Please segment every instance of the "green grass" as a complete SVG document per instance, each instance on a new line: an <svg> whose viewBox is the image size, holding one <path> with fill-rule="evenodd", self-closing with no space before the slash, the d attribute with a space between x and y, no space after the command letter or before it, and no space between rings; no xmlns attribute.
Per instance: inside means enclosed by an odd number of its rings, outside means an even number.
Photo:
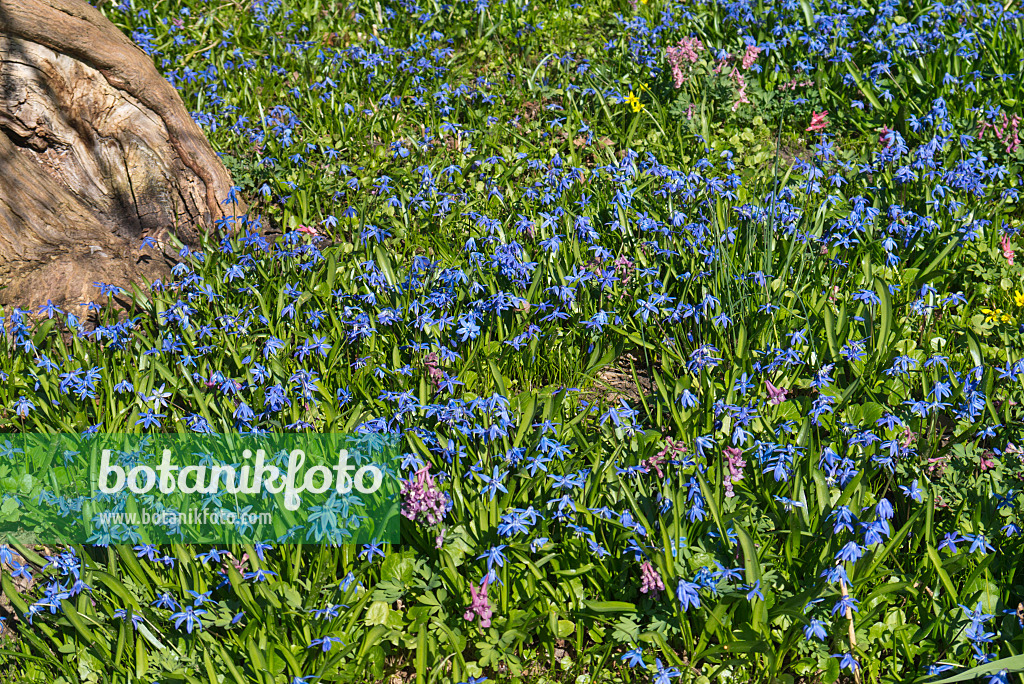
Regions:
<svg viewBox="0 0 1024 684"><path fill-rule="evenodd" d="M404 518L401 542L374 553L358 545L295 544L303 534L261 529L272 547L228 546L242 567L198 559L210 549L191 543L133 551L129 529L102 530L110 544L46 550L0 547L0 580L15 615L1 655L13 681L279 683L382 680L615 682L848 681L855 663L863 682L917 682L940 662L967 669L986 659L1019 681L1024 640L1015 610L1024 592L1020 529L1023 269L1010 255L1020 234L1016 192L1024 152L978 125L1010 126L1018 107L1021 17L972 2L960 7L966 23L941 6L786 3L451 3L194 2L139 0L102 10L154 56L229 167L251 213L183 254L168 282L124 294L129 304L62 313L6 311L0 349L0 427L7 432L387 432L401 438L404 481L427 464L449 509L441 523ZM1 521L28 527L53 505L73 510L84 502L53 494L40 464L0 463ZM678 89L665 54L686 36L703 42ZM171 617L209 590L200 630ZM490 621L467 609L486 576ZM13 585L27 567L37 579L28 591ZM825 134L805 130L827 110ZM746 45L768 48L743 66Z"/></svg>

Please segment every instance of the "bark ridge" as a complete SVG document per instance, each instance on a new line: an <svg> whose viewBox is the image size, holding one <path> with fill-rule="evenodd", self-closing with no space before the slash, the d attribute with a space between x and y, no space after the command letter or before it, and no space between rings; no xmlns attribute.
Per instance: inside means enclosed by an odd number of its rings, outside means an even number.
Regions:
<svg viewBox="0 0 1024 684"><path fill-rule="evenodd" d="M150 236L163 245L170 231L193 245L202 231L211 231L222 216L244 213L245 206L221 203L229 196L232 179L174 89L157 71L151 59L98 11L82 0L0 0L0 304L35 305L49 300L69 305L100 298L93 281L122 285L167 274L167 263L157 250L138 250L143 237Z"/></svg>

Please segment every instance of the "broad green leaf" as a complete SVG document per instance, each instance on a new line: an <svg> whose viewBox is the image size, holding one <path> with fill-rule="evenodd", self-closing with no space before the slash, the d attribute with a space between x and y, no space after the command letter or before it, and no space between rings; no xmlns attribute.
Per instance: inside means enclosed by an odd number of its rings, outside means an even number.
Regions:
<svg viewBox="0 0 1024 684"><path fill-rule="evenodd" d="M930 680L927 684L952 684L956 682L962 682L975 681L985 677L997 674L1005 670L1010 673L1024 672L1024 654L996 660L961 672L945 678Z"/></svg>

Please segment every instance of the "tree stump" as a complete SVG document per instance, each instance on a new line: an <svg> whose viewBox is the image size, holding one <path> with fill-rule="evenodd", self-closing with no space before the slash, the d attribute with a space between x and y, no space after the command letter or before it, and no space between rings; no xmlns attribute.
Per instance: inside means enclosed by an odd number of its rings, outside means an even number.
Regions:
<svg viewBox="0 0 1024 684"><path fill-rule="evenodd" d="M187 244L194 244L202 232L214 229L218 218L245 213L239 203L224 204L232 187L231 178L173 87L159 74L150 58L97 10L82 0L0 0L0 303L24 306L52 302L71 305L100 299L95 281L125 286L134 281L163 277L169 268L159 250L139 250L144 236L164 244L171 231Z"/></svg>

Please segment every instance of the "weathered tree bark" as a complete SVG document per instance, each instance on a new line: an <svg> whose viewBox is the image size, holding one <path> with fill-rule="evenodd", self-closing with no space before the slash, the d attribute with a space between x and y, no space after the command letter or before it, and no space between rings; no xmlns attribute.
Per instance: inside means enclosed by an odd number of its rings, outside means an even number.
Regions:
<svg viewBox="0 0 1024 684"><path fill-rule="evenodd" d="M0 0L0 302L24 306L46 302L74 304L101 299L93 281L125 286L132 281L162 277L168 266L158 252L138 248L147 235L163 244L171 231L186 243L194 243L202 231L212 230L220 217L244 213L244 206L223 203L232 187L230 176L173 88L157 71L149 57L85 0Z"/></svg>

